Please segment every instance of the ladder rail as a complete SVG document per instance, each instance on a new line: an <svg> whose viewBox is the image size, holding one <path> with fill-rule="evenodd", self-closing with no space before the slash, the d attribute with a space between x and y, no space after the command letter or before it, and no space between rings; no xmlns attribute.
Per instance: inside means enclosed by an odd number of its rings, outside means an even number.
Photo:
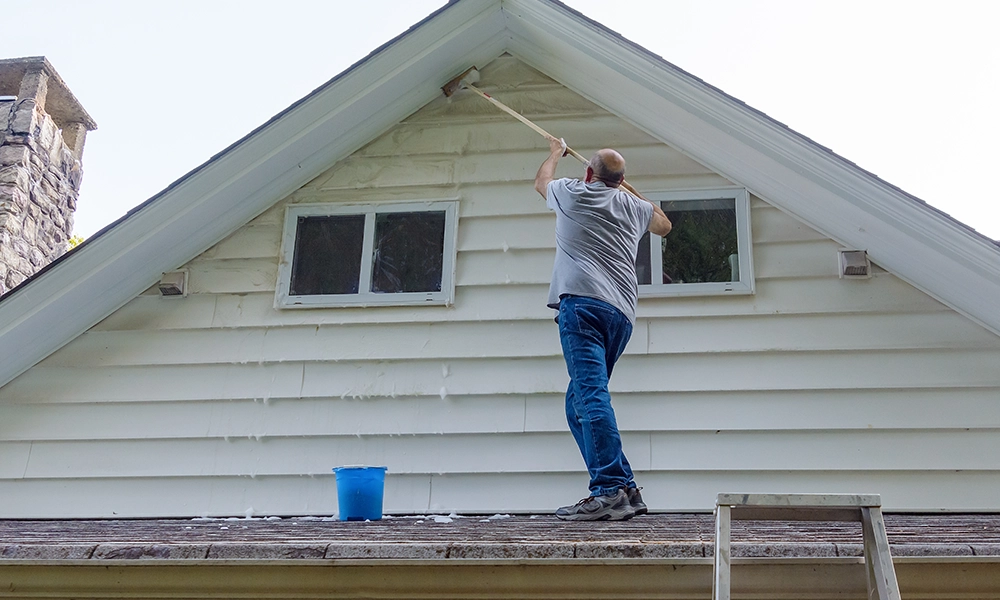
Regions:
<svg viewBox="0 0 1000 600"><path fill-rule="evenodd" d="M727 505L718 505L716 509L716 540L714 556L713 590L713 600L730 600L731 582L731 508Z"/></svg>
<svg viewBox="0 0 1000 600"><path fill-rule="evenodd" d="M883 518L880 507L862 508L862 523L865 540L865 551L866 565L870 563L869 571L869 598L878 598L882 600L900 600L898 585L895 574Z"/></svg>

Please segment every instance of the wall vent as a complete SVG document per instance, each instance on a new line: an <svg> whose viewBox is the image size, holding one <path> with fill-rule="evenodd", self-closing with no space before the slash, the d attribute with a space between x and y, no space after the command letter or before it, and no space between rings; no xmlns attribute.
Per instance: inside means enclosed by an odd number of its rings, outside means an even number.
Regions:
<svg viewBox="0 0 1000 600"><path fill-rule="evenodd" d="M845 249L839 251L839 271L841 279L867 279L871 277L871 263L865 250L851 250Z"/></svg>
<svg viewBox="0 0 1000 600"><path fill-rule="evenodd" d="M165 273L164 272L158 284L158 288L161 296L166 297L185 297L187 294L187 280L188 272L185 270Z"/></svg>

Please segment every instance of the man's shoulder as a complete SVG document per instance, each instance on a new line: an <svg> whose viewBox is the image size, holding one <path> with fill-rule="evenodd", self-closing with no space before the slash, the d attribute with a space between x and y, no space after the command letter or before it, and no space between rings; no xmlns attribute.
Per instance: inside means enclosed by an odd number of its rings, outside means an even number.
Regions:
<svg viewBox="0 0 1000 600"><path fill-rule="evenodd" d="M549 184L549 186L559 189L560 188L570 190L575 190L584 184L579 179L573 178L560 178L558 179L553 179Z"/></svg>
<svg viewBox="0 0 1000 600"><path fill-rule="evenodd" d="M566 178L561 178L550 181L547 187L546 202L550 209L555 209L557 204L574 203L582 192L581 185L583 184L578 179Z"/></svg>

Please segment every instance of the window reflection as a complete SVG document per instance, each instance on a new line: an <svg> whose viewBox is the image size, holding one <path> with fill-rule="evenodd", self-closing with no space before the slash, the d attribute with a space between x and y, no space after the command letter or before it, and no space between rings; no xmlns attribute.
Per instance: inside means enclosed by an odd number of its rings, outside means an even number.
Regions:
<svg viewBox="0 0 1000 600"><path fill-rule="evenodd" d="M672 232L662 239L663 284L674 283L739 282L739 268L736 209L734 199L671 201L661 202L661 207L673 224Z"/></svg>

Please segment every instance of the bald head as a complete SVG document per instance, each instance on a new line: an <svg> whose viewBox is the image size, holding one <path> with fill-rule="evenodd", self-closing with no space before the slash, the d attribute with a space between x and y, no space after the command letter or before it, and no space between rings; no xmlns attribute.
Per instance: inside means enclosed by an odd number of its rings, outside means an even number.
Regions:
<svg viewBox="0 0 1000 600"><path fill-rule="evenodd" d="M624 177L625 171L625 162L623 157L616 151L612 149L607 148L599 150L595 153L588 164L588 168L592 171L594 178L602 181L609 186L616 187L620 184Z"/></svg>

